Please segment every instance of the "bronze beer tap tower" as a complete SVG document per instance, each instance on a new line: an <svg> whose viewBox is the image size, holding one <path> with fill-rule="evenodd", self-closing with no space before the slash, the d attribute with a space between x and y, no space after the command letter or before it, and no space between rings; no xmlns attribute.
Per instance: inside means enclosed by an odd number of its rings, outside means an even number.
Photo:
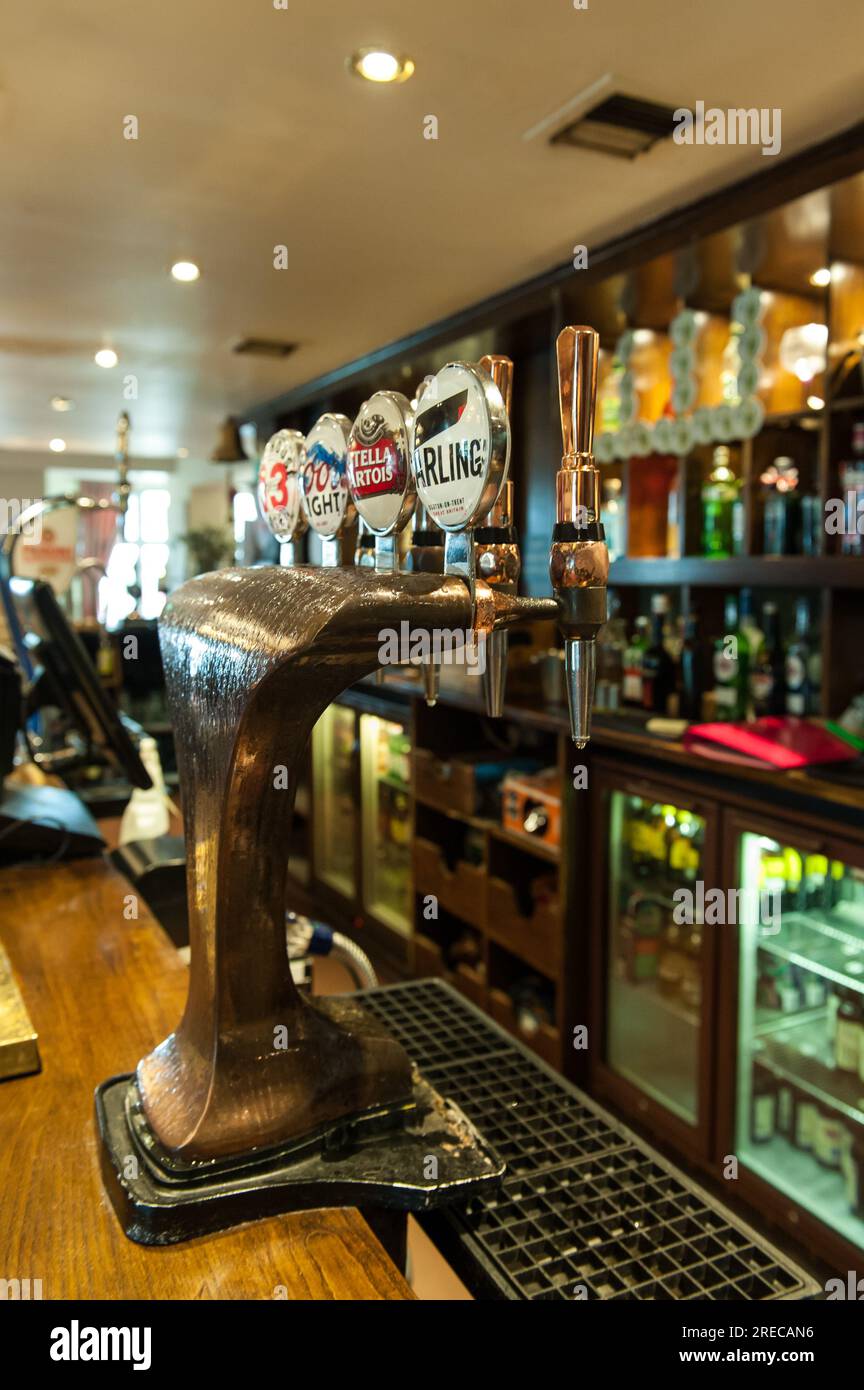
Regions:
<svg viewBox="0 0 864 1390"><path fill-rule="evenodd" d="M607 618L607 588L609 558L600 517L600 476L592 455L599 335L587 327L566 327L559 335L556 344L563 454L556 485L556 522L550 556L550 579L560 608L559 623L565 639L565 673L572 739L579 750L589 742L596 673L596 637Z"/></svg>
<svg viewBox="0 0 864 1390"><path fill-rule="evenodd" d="M583 492L559 486L559 521L552 554L559 599L528 599L487 583L474 570L470 522L489 514L506 479L506 414L501 393L487 374L465 364L451 364L419 404L413 437L415 477L420 448L428 504L450 520L446 540L459 572L440 574L297 565L224 570L191 579L170 596L160 621L160 640L183 793L191 954L187 1005L175 1031L138 1063L135 1074L117 1076L99 1086L96 1099L104 1182L127 1236L144 1243L166 1244L288 1209L350 1204L370 1213L426 1207L464 1197L501 1177L504 1168L459 1110L425 1083L398 1042L349 996L327 999L305 997L292 980L285 940L287 846L296 787L312 728L326 708L349 687L378 668L381 632L403 623L428 634L449 630L497 635L516 623L562 617L568 640L591 641L602 621L596 594L587 613L570 590L591 586L600 570L568 566L567 555L597 541L572 537L560 505ZM576 396L590 412L592 384L562 379L562 403ZM322 472L318 516L328 528L342 503L330 503ZM584 371L591 354L559 352L559 371ZM566 445L562 472L591 471ZM572 437L584 442L584 412ZM574 664L577 679L589 668Z"/></svg>

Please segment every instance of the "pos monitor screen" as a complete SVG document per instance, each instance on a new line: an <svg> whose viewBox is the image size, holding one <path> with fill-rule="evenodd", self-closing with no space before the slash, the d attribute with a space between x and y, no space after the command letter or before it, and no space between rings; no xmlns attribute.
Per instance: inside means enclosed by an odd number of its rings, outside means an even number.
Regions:
<svg viewBox="0 0 864 1390"><path fill-rule="evenodd" d="M133 741L117 710L107 698L89 654L63 612L49 584L40 580L28 580L12 577L5 584L12 633L27 676L35 682L45 680L50 702L65 711L88 742L118 762L134 786L147 790L152 784Z"/></svg>

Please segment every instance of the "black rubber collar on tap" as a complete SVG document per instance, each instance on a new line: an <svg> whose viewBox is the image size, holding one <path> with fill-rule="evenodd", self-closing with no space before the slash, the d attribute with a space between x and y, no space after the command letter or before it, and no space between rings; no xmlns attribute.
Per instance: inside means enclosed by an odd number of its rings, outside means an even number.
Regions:
<svg viewBox="0 0 864 1390"><path fill-rule="evenodd" d="M598 520L578 527L573 522L557 522L554 527L552 536L553 542L581 542L594 541L601 542L605 541L605 533L603 525Z"/></svg>

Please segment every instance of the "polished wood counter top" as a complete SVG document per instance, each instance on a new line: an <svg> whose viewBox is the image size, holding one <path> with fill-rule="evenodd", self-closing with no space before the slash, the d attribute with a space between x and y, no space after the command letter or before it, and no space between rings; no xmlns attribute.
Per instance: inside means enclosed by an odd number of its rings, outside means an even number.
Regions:
<svg viewBox="0 0 864 1390"><path fill-rule="evenodd" d="M138 920L128 920L130 886L104 859L94 858L65 864L0 870L0 933L39 1038L42 1073L0 1083L0 1278L41 1279L44 1299L168 1299L172 1298L411 1299L412 1292L356 1210L326 1210L276 1217L177 1246L160 1248L138 1246L126 1238L102 1189L93 1101L94 1087L109 1076L133 1070L139 1058L176 1025L186 998L186 970L169 940L140 901Z"/></svg>

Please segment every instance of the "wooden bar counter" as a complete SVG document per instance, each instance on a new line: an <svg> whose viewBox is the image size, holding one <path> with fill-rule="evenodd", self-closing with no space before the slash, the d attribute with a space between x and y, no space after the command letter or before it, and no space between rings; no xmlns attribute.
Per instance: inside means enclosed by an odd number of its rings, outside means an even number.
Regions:
<svg viewBox="0 0 864 1390"><path fill-rule="evenodd" d="M186 971L171 943L140 900L137 920L129 920L131 887L104 859L93 858L65 864L0 869L0 933L40 1042L41 1073L0 1082L0 1279L41 1279L44 1299L411 1299L412 1292L357 1210L321 1210L277 1217L173 1247L144 1247L127 1240L102 1189L93 1103L95 1085L112 1075L127 1072L179 1021L186 995Z"/></svg>

